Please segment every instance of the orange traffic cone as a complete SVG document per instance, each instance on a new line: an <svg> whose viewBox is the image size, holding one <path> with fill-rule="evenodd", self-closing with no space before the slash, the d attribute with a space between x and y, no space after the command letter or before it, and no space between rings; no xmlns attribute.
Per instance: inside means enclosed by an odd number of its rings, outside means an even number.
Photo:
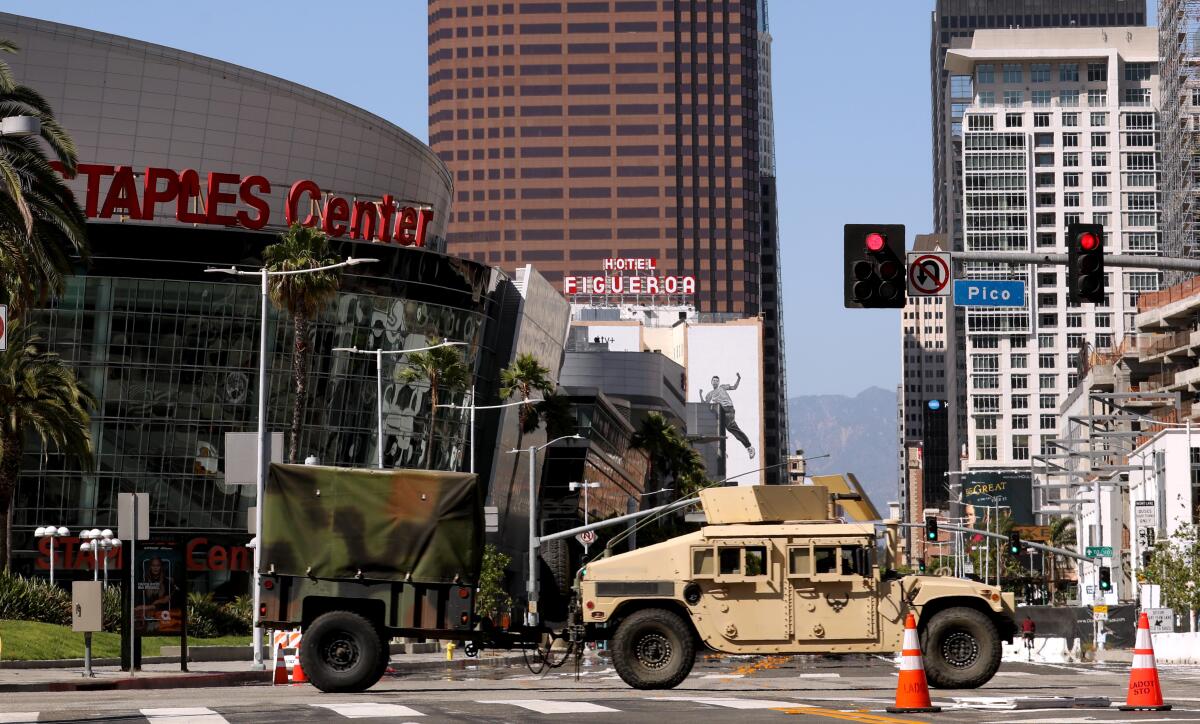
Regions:
<svg viewBox="0 0 1200 724"><path fill-rule="evenodd" d="M1126 704L1119 708L1124 711L1145 710L1160 711L1171 710L1171 705L1164 705L1153 649L1147 613L1143 612L1139 618Z"/></svg>
<svg viewBox="0 0 1200 724"><path fill-rule="evenodd" d="M896 713L940 712L941 708L932 706L923 665L916 628L915 617L910 612L906 618L895 706L887 707L886 711Z"/></svg>
<svg viewBox="0 0 1200 724"><path fill-rule="evenodd" d="M272 685L285 685L289 683L289 677L284 655L281 647L276 646L275 651L275 664Z"/></svg>
<svg viewBox="0 0 1200 724"><path fill-rule="evenodd" d="M308 683L308 680L302 668L300 656L300 645L298 644L296 648L295 663L292 672L291 683L294 685Z"/></svg>

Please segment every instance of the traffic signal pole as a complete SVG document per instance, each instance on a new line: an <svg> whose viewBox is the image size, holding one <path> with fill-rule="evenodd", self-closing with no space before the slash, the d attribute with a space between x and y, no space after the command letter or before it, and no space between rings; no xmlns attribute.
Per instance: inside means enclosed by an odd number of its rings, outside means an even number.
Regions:
<svg viewBox="0 0 1200 724"><path fill-rule="evenodd" d="M1029 264L1066 265L1068 261L1068 254L1046 254L1019 252L950 251L952 260L956 262L993 262L1019 264ZM1200 273L1200 259L1172 258L1157 256L1122 254L1104 254L1104 266L1113 267L1139 268Z"/></svg>

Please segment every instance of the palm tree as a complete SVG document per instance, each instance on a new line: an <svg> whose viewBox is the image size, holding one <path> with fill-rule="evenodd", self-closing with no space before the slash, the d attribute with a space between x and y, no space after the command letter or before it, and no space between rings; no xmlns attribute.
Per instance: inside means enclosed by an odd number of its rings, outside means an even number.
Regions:
<svg viewBox="0 0 1200 724"><path fill-rule="evenodd" d="M305 405L309 322L334 299L340 286L340 275L336 269L302 274L274 275L269 277L269 295L274 305L292 317L294 336L293 372L295 391L290 432L289 459L294 462L297 458ZM271 272L314 268L336 264L338 260L331 253L327 236L318 229L294 223L280 236L280 240L264 249L264 262Z"/></svg>
<svg viewBox="0 0 1200 724"><path fill-rule="evenodd" d="M679 495L691 494L708 484L701 455L679 434L677 429L661 413L649 413L633 436L632 447L648 452L649 461L648 480L656 490L661 489L668 478L674 479Z"/></svg>
<svg viewBox="0 0 1200 724"><path fill-rule="evenodd" d="M43 97L33 89L16 82L7 63L0 61L0 117L33 116L40 122L40 137L44 145L34 137L0 136L0 300L8 300L12 316L17 316L32 303L41 302L63 291L65 276L71 272L73 257L88 259L85 216L44 151L47 147L64 174L73 175L77 165L77 153L73 142L56 120L52 110ZM0 41L0 52L16 53L18 47L7 41Z"/></svg>
<svg viewBox="0 0 1200 724"><path fill-rule="evenodd" d="M524 353L501 372L501 398L507 400L517 393L524 402L530 400L534 391L541 391L544 397L554 392L555 386L551 380L549 369L540 364L532 354ZM534 409L527 405L522 405L518 408L522 434L536 429L537 419Z"/></svg>
<svg viewBox="0 0 1200 724"><path fill-rule="evenodd" d="M10 561L11 506L19 475L24 444L28 433L36 435L45 454L51 448L77 461L89 473L94 465L90 427L90 411L96 407L96 399L78 380L72 368L56 354L39 348L40 339L27 333L23 326L14 324L9 329L9 347L0 354L0 560L7 571Z"/></svg>
<svg viewBox="0 0 1200 724"><path fill-rule="evenodd" d="M427 444L426 465L427 469L432 469L434 460L434 433L440 388L455 391L465 389L470 379L470 371L457 347L436 346L440 341L430 337L428 344L433 348L425 351L413 352L406 355L406 367L400 371L399 376L405 382L411 384L418 381L428 381L430 388L430 407Z"/></svg>
<svg viewBox="0 0 1200 724"><path fill-rule="evenodd" d="M1074 550L1076 543L1076 534L1075 523L1072 518L1063 516L1052 520L1050 526L1050 546L1070 550ZM1050 561L1047 588L1051 602L1054 602L1054 598L1057 592L1055 583L1057 579L1057 570L1058 560L1050 553Z"/></svg>
<svg viewBox="0 0 1200 724"><path fill-rule="evenodd" d="M578 421L568 396L555 391L546 396L534 406L537 417L545 427L548 438L553 438L577 433Z"/></svg>

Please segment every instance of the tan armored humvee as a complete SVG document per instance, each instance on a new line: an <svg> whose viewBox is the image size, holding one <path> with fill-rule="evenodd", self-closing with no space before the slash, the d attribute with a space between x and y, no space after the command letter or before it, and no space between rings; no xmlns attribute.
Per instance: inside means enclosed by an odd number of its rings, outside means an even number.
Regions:
<svg viewBox="0 0 1200 724"><path fill-rule="evenodd" d="M900 650L906 613L917 616L927 678L932 685L945 688L975 688L989 681L999 667L1002 641L1013 640L1014 594L1000 592L996 586L959 579L896 573L897 522L885 521L878 536L875 524L832 522L829 491L820 486L759 486L705 490L700 494L707 521L700 531L634 551L590 561L575 581L588 638L609 639L615 668L624 681L635 688L671 688L690 673L698 645L733 654L893 653Z"/></svg>

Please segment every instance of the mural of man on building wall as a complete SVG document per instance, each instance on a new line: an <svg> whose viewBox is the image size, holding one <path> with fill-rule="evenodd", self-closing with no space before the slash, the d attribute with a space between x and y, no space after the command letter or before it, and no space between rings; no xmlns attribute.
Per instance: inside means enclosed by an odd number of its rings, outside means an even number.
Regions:
<svg viewBox="0 0 1200 724"><path fill-rule="evenodd" d="M738 389L741 381L741 375L739 371L733 384L721 384L719 376L714 375L711 379L712 390L706 393L701 388L700 393L702 401L709 404L713 409L720 406L726 431L734 436L746 449L750 459L755 458L755 452L749 438L736 421L734 404L729 393Z"/></svg>

